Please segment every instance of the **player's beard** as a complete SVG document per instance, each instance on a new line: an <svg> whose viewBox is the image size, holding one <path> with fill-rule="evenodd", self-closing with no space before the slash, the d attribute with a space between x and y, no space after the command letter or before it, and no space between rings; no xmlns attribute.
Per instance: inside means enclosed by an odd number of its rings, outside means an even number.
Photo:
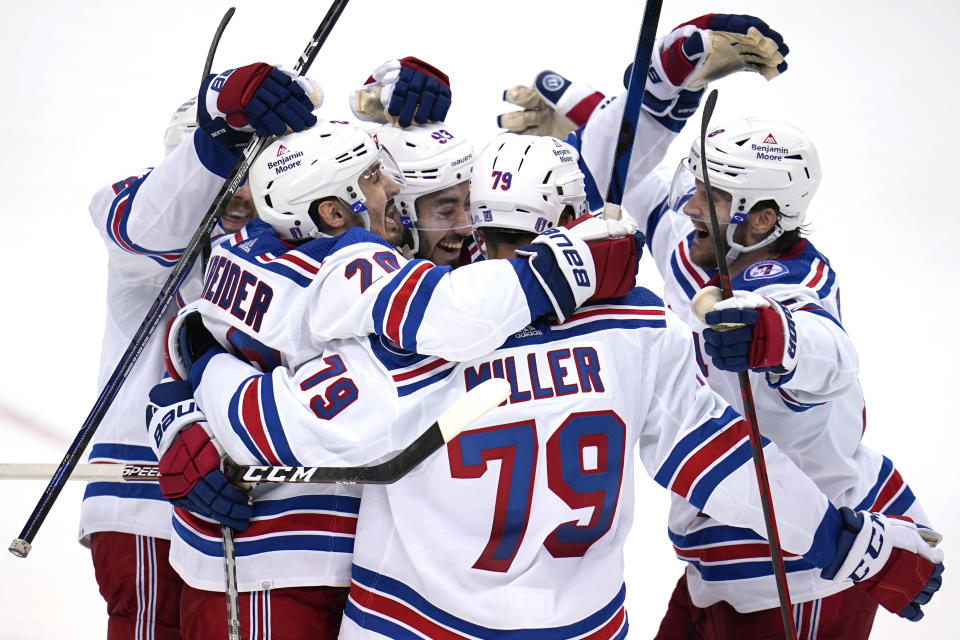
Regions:
<svg viewBox="0 0 960 640"><path fill-rule="evenodd" d="M391 244L391 246L398 247L402 246L404 239L404 228L401 223L399 217L399 212L394 200L392 198L386 202L384 218L384 239Z"/></svg>
<svg viewBox="0 0 960 640"><path fill-rule="evenodd" d="M718 268L717 258L712 229L710 225L700 221L695 221L694 225L696 230L693 242L690 247L689 252L690 260L697 266L706 270L714 270ZM724 257L730 249L726 239L726 231L727 225L720 225L720 241Z"/></svg>

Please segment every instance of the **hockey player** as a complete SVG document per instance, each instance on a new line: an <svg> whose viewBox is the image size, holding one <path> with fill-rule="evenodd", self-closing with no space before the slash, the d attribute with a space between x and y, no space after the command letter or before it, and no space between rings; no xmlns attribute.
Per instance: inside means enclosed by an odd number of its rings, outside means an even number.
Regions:
<svg viewBox="0 0 960 640"><path fill-rule="evenodd" d="M94 194L88 209L105 243L108 255L107 316L100 371L100 385L104 385L139 327L206 210L237 159L235 147L251 134L230 130L222 118L209 118L197 128L194 99L176 111L164 139L168 155L156 168L120 180ZM165 640L179 639L181 580L168 563L171 509L157 486L122 483L97 482L88 484L81 509L80 541L91 548L97 582L108 607L108 639L151 638ZM222 85L220 107L238 127L249 122L263 135L280 134L288 127L298 130L313 122L313 105L300 82L271 66L263 64L240 68ZM89 457L91 462L155 463L157 459L140 423L148 392L163 373L163 338L151 338L97 430ZM221 219L223 231L236 232L247 218L230 214ZM191 297L199 294L199 276L190 276L181 294ZM239 198L230 203L230 212L246 207Z"/></svg>
<svg viewBox="0 0 960 640"><path fill-rule="evenodd" d="M456 266L460 263L464 241L470 238L472 230L469 207L469 184L473 159L473 145L448 125L441 123L404 129L386 125L375 132L375 137L391 154L398 164L404 179L404 184L396 198L401 223L407 230L405 246L415 257L425 259L441 266Z"/></svg>
<svg viewBox="0 0 960 640"><path fill-rule="evenodd" d="M655 481L728 525L764 531L744 421L702 380L687 327L651 292L638 288L621 298L589 304L562 323L539 320L509 338L495 353L460 364L398 350L376 337L336 341L293 374L283 367L265 375L222 350L211 337L189 336L178 353L208 422L186 426L204 414L176 410L194 403L191 398L165 406L158 412L177 416L168 428L209 429L229 456L241 464L352 465L367 463L406 446L454 398L489 377L507 378L513 390L509 399L396 484L366 486L357 523L350 596L340 638L495 638L499 637L626 638L622 548L633 517L633 446ZM839 510L771 442L765 441L768 470L778 492L783 545L831 580L866 591L889 590L886 605L897 609L924 604L937 589L942 553L926 544L937 535L906 521L846 508ZM499 138L478 157L471 192L473 211L491 258L511 256L534 238L541 217L554 224L554 237L570 233L556 226L564 209L583 206L583 183L574 156L554 156L553 149L569 149L554 139ZM510 172L511 190L499 190L495 171ZM606 225L602 219L586 218L583 227Z"/></svg>
<svg viewBox="0 0 960 640"><path fill-rule="evenodd" d="M692 327L705 381L735 407L742 406L736 371L750 370L760 429L837 505L872 510L929 524L928 518L890 459L861 444L866 409L857 380L858 360L853 344L841 325L837 275L828 262L802 234L805 213L822 175L813 142L792 126L774 122L744 120L713 128L708 135L706 163L701 158L697 140L677 172L671 201L659 177L635 172L623 200L645 231L647 244L665 281L665 301ZM669 534L679 557L690 562L675 591L657 638L775 636L781 632L772 563L755 532L723 524L674 497ZM796 623L802 637L866 638L881 598L819 577L818 571L802 558L789 557L786 563L791 598L796 607ZM682 102L683 92L701 91L697 78L710 75L710 59L723 59L724 42L712 32L719 25L749 33L749 17L705 16L662 39L653 63L660 70L651 89L665 105ZM730 333L709 328L691 309L690 302L700 290L717 281L713 241L703 186L698 180L707 165L735 292L735 301L719 303L706 320L748 325ZM592 194L604 193L610 173L610 148L619 129L623 99L601 105L572 139L580 147L588 170L597 180ZM660 119L662 136L679 129L695 108L667 107ZM640 151L648 148L652 129L643 129L635 144ZM899 614L917 620L921 612L909 606ZM559 93L541 100L564 100ZM577 86L564 82L565 91Z"/></svg>
<svg viewBox="0 0 960 640"><path fill-rule="evenodd" d="M337 337L376 332L397 350L412 346L453 359L489 351L533 318L550 313L569 314L591 294L608 286L607 261L595 261L584 240L571 233L573 244L587 260L571 267L567 248L545 237L528 257L453 272L423 260L408 261L390 246L402 240L395 215L386 215L399 188L384 165L393 160L364 130L341 122L321 122L306 132L284 136L268 146L251 168L251 186L260 220L213 250L198 307L220 343L267 372L281 364L292 369L321 353L326 342ZM215 463L196 475L188 466L197 453L214 444L201 431L179 432L160 422L150 430L161 453L161 473L191 478L184 481L165 480L160 486L176 506L171 562L188 583L184 590L202 601L204 625L224 625L223 586L218 520L236 528L237 574L242 610L250 602L292 598L314 585L347 586L359 492L349 487L297 486L262 487L254 493L251 521L233 501L235 490L224 483ZM624 292L631 287L637 263L628 261L614 264L611 273ZM348 387L319 403L316 410L331 416L352 399ZM285 637L317 630L315 620L291 611ZM627 221L617 227L621 236L635 229ZM244 627L261 622L250 616L241 621ZM262 222L270 225L269 230L255 228Z"/></svg>

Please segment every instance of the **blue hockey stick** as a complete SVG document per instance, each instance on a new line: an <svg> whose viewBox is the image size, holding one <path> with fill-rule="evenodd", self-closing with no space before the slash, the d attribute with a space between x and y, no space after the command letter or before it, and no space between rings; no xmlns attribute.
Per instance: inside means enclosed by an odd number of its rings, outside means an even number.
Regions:
<svg viewBox="0 0 960 640"><path fill-rule="evenodd" d="M614 153L614 160L611 178L605 202L621 205L626 184L634 140L639 119L648 70L651 60L663 0L647 0L645 8L628 86L624 111Z"/></svg>

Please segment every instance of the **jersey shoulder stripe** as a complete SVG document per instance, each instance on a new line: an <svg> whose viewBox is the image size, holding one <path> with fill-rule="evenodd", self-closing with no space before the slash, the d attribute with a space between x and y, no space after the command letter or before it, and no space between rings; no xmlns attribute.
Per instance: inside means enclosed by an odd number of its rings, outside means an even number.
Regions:
<svg viewBox="0 0 960 640"><path fill-rule="evenodd" d="M495 629L475 624L447 612L434 605L412 588L399 580L377 573L354 564L352 568L352 584L345 614L361 627L393 637L407 637L411 628L425 637L471 640L478 638L507 640L521 637L532 640L569 640L588 637L592 640L609 640L626 637L627 625L624 605L625 587L607 604L586 618L571 624L553 628Z"/></svg>
<svg viewBox="0 0 960 640"><path fill-rule="evenodd" d="M134 180L128 180L114 185L115 192L118 185L123 185L111 204L105 220L105 229L108 238L125 252L150 258L162 266L171 267L178 261L183 252L183 248L158 250L141 247L130 238L127 229L131 208L138 190L150 172Z"/></svg>

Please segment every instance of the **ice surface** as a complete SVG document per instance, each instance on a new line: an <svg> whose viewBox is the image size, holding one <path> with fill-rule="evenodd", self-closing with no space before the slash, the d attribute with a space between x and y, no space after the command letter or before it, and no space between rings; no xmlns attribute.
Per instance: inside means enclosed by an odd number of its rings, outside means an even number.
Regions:
<svg viewBox="0 0 960 640"><path fill-rule="evenodd" d="M919 625L880 612L873 637L946 638L960 628L960 590L950 569L960 516L956 487L957 418L953 408L958 276L955 248L960 237L956 205L958 130L954 29L960 10L953 2L793 3L688 0L665 5L659 31L709 11L758 14L784 34L791 49L788 73L768 84L754 74L723 80L714 122L752 114L793 121L816 140L826 176L811 209L814 240L842 276L844 322L860 350L868 414L867 443L892 457L945 536L947 580ZM108 0L92 3L5 3L0 49L6 62L0 105L2 212L3 303L0 324L5 365L0 370L0 461L58 462L93 403L103 317L104 252L85 210L90 195L100 186L162 159L162 134L171 112L195 90L212 33L228 3L195 2L133 3ZM448 121L481 146L494 132L502 91L548 67L612 94L619 89L624 66L632 59L643 5L638 1L589 3L569 1L455 3L433 0L411 3L353 0L310 73L324 84L328 115L350 118L345 96L383 60L412 54L435 63L452 76L454 100ZM104 638L106 610L96 588L88 553L74 541L82 486L73 482L61 496L25 561L0 552L0 637L5 639ZM665 537L666 493L641 477L637 519L626 557L631 638L652 637L681 568ZM321 2L242 2L224 37L214 70L262 59L292 65L326 10ZM14 539L39 498L44 482L0 483L1 543ZM694 126L678 140L673 156L678 158L694 134ZM648 261L641 278L655 290L659 285Z"/></svg>

